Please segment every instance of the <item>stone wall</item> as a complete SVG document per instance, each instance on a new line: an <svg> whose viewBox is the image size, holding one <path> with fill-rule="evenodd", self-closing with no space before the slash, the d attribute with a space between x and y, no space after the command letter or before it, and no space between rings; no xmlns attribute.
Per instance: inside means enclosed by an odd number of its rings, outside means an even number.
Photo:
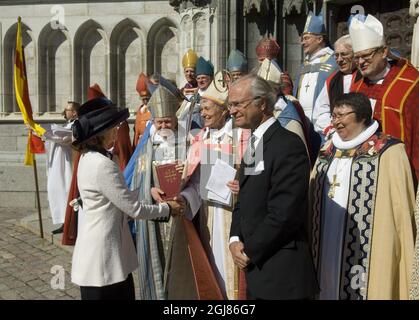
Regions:
<svg viewBox="0 0 419 320"><path fill-rule="evenodd" d="M33 166L23 166L26 148L27 138L27 132L24 125L20 123L2 123L0 126L0 208L36 208L36 201L34 171ZM39 184L41 208L43 208L44 216L49 216L47 194L46 158L44 153L36 156L38 180ZM131 120L130 128L131 142L133 137L133 124Z"/></svg>
<svg viewBox="0 0 419 320"><path fill-rule="evenodd" d="M179 14L170 6L168 1L148 1L104 2L92 1L88 3L64 1L58 6L48 1L43 2L26 0L0 6L0 59L2 67L0 73L0 207L35 207L34 177L32 167L24 167L23 162L27 138L15 100L13 88L13 59L18 15L22 17L23 44L25 53L30 97L36 122L43 123L62 121L61 112L64 108L67 100L86 101L87 87L95 82L100 85L106 95L119 105L127 107L131 110L131 124L139 99L135 87L138 75L142 72L159 73L182 86L184 81L181 66L182 55L191 47L206 58L214 60L215 70L219 67L219 52L221 44L217 41L220 31L215 7L191 7ZM45 156L37 156L41 195L41 206L47 208Z"/></svg>
<svg viewBox="0 0 419 320"><path fill-rule="evenodd" d="M135 86L138 75L142 72L151 73L157 72L175 80L181 80L181 72L178 64L173 64L177 57L178 41L175 34L179 23L179 18L167 1L137 1L139 2L85 3L52 5L39 5L1 6L0 15L0 43L2 63L0 93L0 119L19 119L13 89L13 62L17 20L19 14L22 18L23 43L25 52L30 96L34 112L39 119L58 118L69 98L78 101L85 101L88 86L96 82L111 99L123 106L129 107L133 112L138 102Z"/></svg>
<svg viewBox="0 0 419 320"><path fill-rule="evenodd" d="M35 183L33 167L23 165L27 139L27 133L25 127L21 124L0 124L0 207L34 208L36 205ZM48 206L46 191L46 176L45 155L36 155L37 164L41 205L42 208L47 208Z"/></svg>

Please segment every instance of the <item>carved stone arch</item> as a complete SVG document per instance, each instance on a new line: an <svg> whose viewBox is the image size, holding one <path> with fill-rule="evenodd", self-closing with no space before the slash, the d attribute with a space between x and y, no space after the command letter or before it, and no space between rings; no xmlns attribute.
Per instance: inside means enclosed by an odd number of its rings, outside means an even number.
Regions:
<svg viewBox="0 0 419 320"><path fill-rule="evenodd" d="M76 32L74 40L74 99L83 103L87 98L87 88L93 83L98 83L106 95L108 87L107 79L108 61L107 59L109 52L108 40L107 35L102 26L94 20L90 19L82 24Z"/></svg>
<svg viewBox="0 0 419 320"><path fill-rule="evenodd" d="M38 92L39 112L61 112L64 108L68 100L72 99L71 66L71 44L68 32L67 30L52 28L50 22L41 30L38 40Z"/></svg>
<svg viewBox="0 0 419 320"><path fill-rule="evenodd" d="M118 23L114 28L111 34L110 41L110 96L112 100L120 106L127 107L133 111L138 104L138 96L136 92L136 82L139 74L146 71L146 57L145 53L146 37L142 28L133 20L127 18Z"/></svg>
<svg viewBox="0 0 419 320"><path fill-rule="evenodd" d="M17 27L17 23L14 23L7 31L4 38L3 55L4 58L3 69L3 108L2 112L6 114L14 112L20 112L16 101L14 89L14 67L15 51ZM25 24L21 22L22 34L22 44L24 48L24 51L28 81L30 99L32 104L36 103L35 99L36 95L36 83L35 79L36 71L36 63L35 59L36 55L36 46L31 29ZM34 112L36 109L36 105L32 105Z"/></svg>
<svg viewBox="0 0 419 320"><path fill-rule="evenodd" d="M171 20L166 17L164 17L155 22L150 29L147 38L147 69L149 74L158 73L168 78L175 80L177 75L178 65L178 44L176 34L172 31L177 28L176 24Z"/></svg>

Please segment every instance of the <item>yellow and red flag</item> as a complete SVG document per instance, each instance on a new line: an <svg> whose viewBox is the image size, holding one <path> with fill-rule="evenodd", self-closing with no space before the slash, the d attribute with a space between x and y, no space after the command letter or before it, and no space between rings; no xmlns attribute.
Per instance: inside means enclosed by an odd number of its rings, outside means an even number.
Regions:
<svg viewBox="0 0 419 320"><path fill-rule="evenodd" d="M24 50L22 43L21 24L21 19L19 16L18 20L16 40L16 46L14 68L14 85L16 98L18 106L22 114L24 123L32 129L29 130L27 147L25 157L25 165L33 165L34 153L45 153L45 147L43 142L39 137L45 133L45 129L38 124L34 122L32 108L29 97L27 77ZM35 132L36 136L31 132Z"/></svg>

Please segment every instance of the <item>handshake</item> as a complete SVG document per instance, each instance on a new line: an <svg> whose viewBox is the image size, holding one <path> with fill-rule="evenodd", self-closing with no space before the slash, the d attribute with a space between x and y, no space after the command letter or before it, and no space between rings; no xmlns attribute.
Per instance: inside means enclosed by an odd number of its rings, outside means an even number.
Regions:
<svg viewBox="0 0 419 320"><path fill-rule="evenodd" d="M182 196L180 196L178 197L173 199L166 202L169 205L170 209L170 215L173 216L177 217L178 216L184 216L185 211L187 204L185 200Z"/></svg>
<svg viewBox="0 0 419 320"><path fill-rule="evenodd" d="M170 214L173 216L183 216L187 205L187 201L185 200L183 196L180 195L176 197L172 200L164 201L161 196L164 195L164 191L158 188L154 187L151 190L151 194L153 199L158 203L162 203L166 202L169 205L170 209Z"/></svg>

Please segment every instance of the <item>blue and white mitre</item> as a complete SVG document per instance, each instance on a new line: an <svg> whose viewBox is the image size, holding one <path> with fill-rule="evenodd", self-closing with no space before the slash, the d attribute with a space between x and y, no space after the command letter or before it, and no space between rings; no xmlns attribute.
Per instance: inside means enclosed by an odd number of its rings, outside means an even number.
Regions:
<svg viewBox="0 0 419 320"><path fill-rule="evenodd" d="M320 12L320 14L316 16L312 11L310 11L307 17L306 23L304 29L303 34L306 33L321 34L326 34L326 28L325 28L323 15Z"/></svg>
<svg viewBox="0 0 419 320"><path fill-rule="evenodd" d="M248 62L244 54L240 51L236 49L233 49L230 53L227 63L227 68L229 72L239 71L243 72L247 72L248 66Z"/></svg>

